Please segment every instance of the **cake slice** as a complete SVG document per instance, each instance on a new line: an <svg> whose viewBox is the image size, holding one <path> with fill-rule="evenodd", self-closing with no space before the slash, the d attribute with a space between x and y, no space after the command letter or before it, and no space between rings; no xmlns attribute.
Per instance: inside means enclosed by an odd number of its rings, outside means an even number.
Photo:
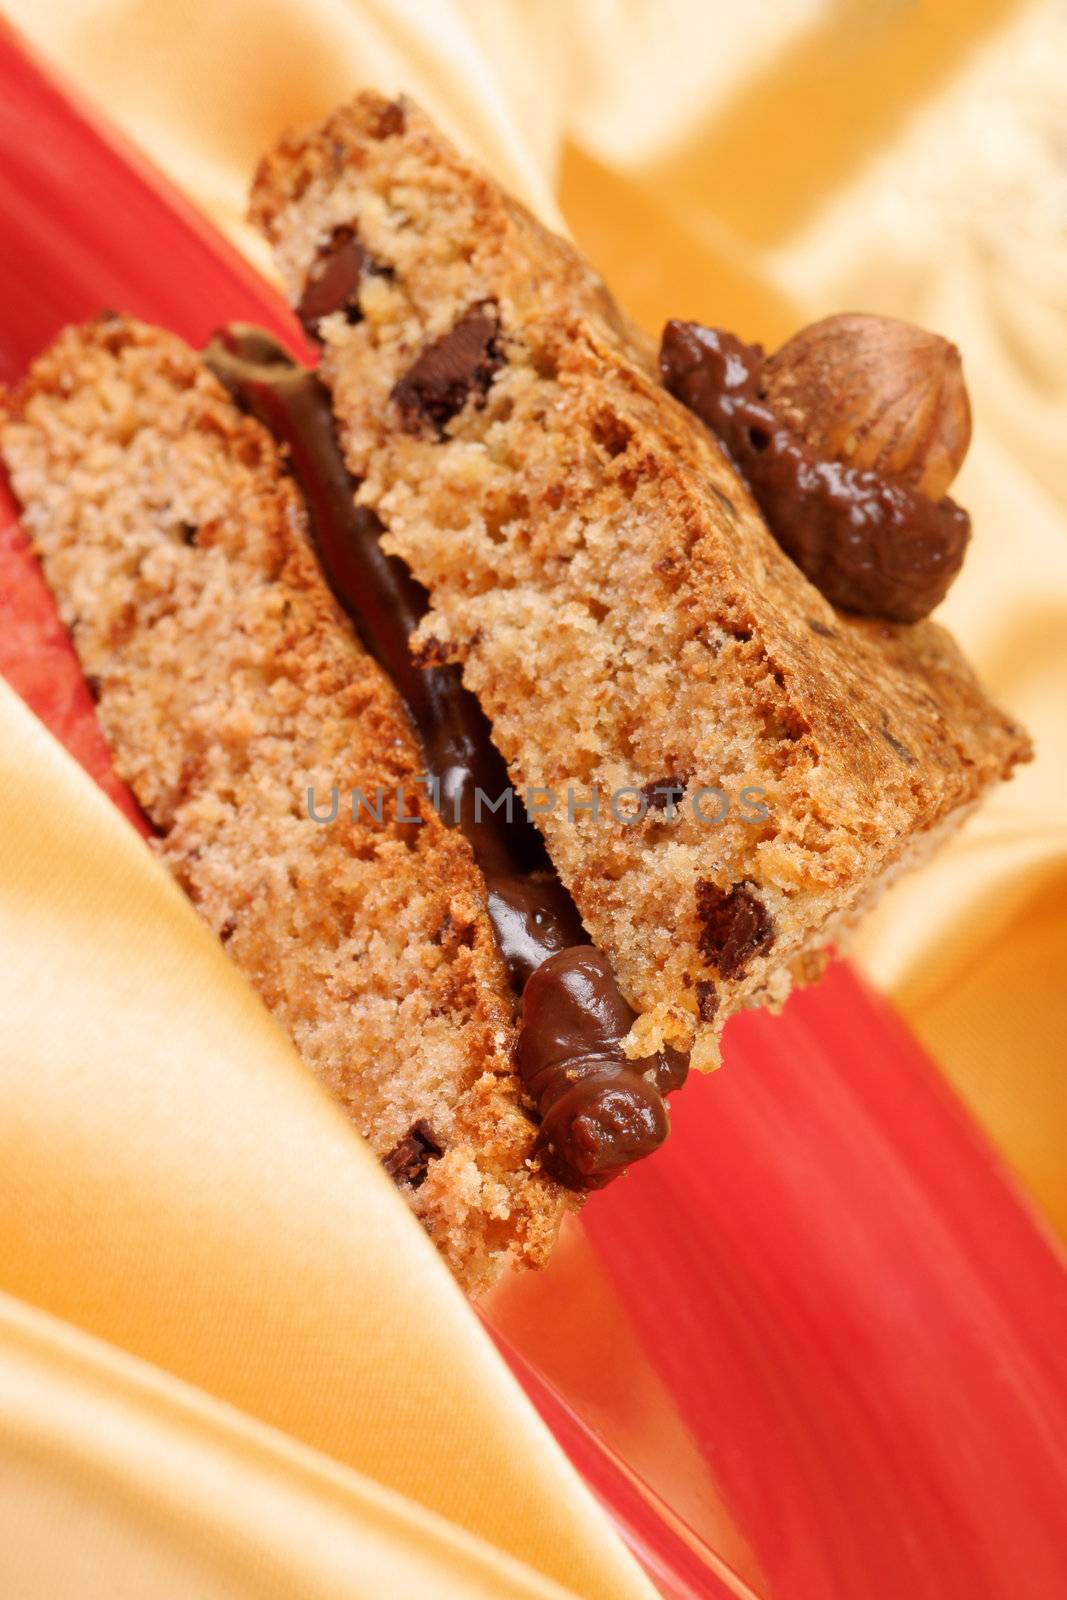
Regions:
<svg viewBox="0 0 1067 1600"><path fill-rule="evenodd" d="M555 867L639 1014L626 1046L636 1056L670 1043L712 1066L724 1018L745 1005L781 1001L795 978L807 978L886 883L957 827L985 790L1028 754L1026 735L988 700L950 636L934 622L898 623L836 611L772 538L742 480L708 429L661 387L650 343L624 319L591 269L449 145L414 105L365 93L306 135L287 137L260 167L251 212L272 243L293 304L323 347L322 369L359 500L382 519L385 542L428 589L431 607L416 636L422 661L461 663L520 791L530 796Z"/></svg>
<svg viewBox="0 0 1067 1600"><path fill-rule="evenodd" d="M111 314L62 334L7 402L0 440L24 520L92 688L115 762L156 829L158 852L309 1064L344 1106L398 1183L465 1288L479 1290L510 1260L531 1265L544 1261L571 1198L534 1159L535 1126L513 1068L514 1002L486 913L484 885L464 836L444 825L415 780L426 767L403 702L333 598L309 543L305 505L269 433L239 410L199 357L171 335ZM396 806L351 820L350 791L373 797L379 785L392 796L399 785L418 827L397 820ZM309 788L318 814L328 816L332 789L343 795L335 821L316 825L307 812Z"/></svg>

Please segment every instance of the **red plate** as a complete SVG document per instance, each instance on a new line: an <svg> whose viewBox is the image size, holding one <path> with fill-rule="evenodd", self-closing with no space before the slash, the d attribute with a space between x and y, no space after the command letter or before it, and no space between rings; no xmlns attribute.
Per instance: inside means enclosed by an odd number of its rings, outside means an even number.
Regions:
<svg viewBox="0 0 1067 1600"><path fill-rule="evenodd" d="M668 1150L592 1201L544 1276L510 1280L484 1307L488 1323L535 1401L667 1595L749 1594L787 1600L1063 1600L1067 1593L1067 1275L1053 1246L1015 1193L993 1154L897 1019L841 965L816 989L793 1000L779 1019L755 1014L730 1023L726 1072L692 1084L677 1101ZM12 378L62 324L111 304L164 324L196 343L230 317L258 320L298 343L294 321L273 291L147 164L78 108L0 32L0 207L3 213L0 373ZM0 671L133 818L137 811L112 774L79 671L7 500L0 509Z"/></svg>

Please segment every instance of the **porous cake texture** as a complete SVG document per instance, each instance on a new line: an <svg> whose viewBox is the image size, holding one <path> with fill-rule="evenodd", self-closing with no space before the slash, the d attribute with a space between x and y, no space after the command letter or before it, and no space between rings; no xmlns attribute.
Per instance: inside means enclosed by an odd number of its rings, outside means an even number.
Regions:
<svg viewBox="0 0 1067 1600"><path fill-rule="evenodd" d="M426 770L406 710L327 589L309 542L304 506L267 431L240 412L196 356L171 335L110 315L62 334L7 403L0 440L25 521L92 688L116 765L157 830L156 849L316 1073L341 1102L380 1157L388 1157L413 1207L463 1283L476 1291L510 1258L538 1264L548 1252L569 1199L531 1157L535 1133L511 1065L514 1005L485 912L485 888L463 835L444 826L413 779ZM396 822L394 805L351 822L350 790L373 797L379 784L391 796L399 784L418 826ZM337 821L319 825L307 815L309 786L320 815L329 815L332 788L340 790Z"/></svg>
<svg viewBox="0 0 1067 1600"><path fill-rule="evenodd" d="M538 817L555 865L641 1016L629 1041L634 1052L695 1041L694 1064L712 1065L723 1019L741 1006L782 999L793 978L807 976L889 877L944 834L1029 751L1025 735L988 700L948 633L934 622L899 625L838 614L776 545L739 477L708 431L659 385L649 342L626 322L591 269L447 144L415 106L365 93L307 135L286 138L257 174L251 212L270 239L294 304L314 289L323 359L349 467L387 528L387 547L403 557L432 596L419 641L426 659L460 661L519 787L554 791L561 802ZM324 275L338 252L356 246L362 270L356 287L323 316ZM676 803L640 800L674 784L683 791ZM766 815L740 798L761 789ZM596 789L600 812L579 809Z"/></svg>

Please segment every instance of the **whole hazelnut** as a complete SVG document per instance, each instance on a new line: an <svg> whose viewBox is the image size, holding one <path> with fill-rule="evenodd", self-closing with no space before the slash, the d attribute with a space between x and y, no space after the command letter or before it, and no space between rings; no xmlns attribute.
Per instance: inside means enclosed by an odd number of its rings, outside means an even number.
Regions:
<svg viewBox="0 0 1067 1600"><path fill-rule="evenodd" d="M802 329L766 360L763 371L764 395L779 417L821 455L861 469L871 469L896 478L933 501L943 497L962 463L971 439L971 413L958 349L948 340L903 321L875 315L848 313L829 316Z"/></svg>

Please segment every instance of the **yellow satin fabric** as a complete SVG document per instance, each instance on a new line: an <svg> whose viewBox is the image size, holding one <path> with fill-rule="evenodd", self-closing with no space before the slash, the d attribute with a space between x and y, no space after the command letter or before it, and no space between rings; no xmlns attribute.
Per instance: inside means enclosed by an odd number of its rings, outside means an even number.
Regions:
<svg viewBox="0 0 1067 1600"><path fill-rule="evenodd" d="M1062 228L1065 25L1055 2L790 0L748 7L715 0L51 0L15 0L13 19L241 244L266 261L241 219L250 168L284 125L309 121L363 83L408 90L550 221L563 217L631 310L653 329L670 313L699 317L773 343L803 320L843 306L913 316L961 343L976 413L975 443L958 491L975 516L975 546L944 611L994 691L1036 734L1040 755L926 871L897 888L865 929L860 950L1054 1222L1067 1233L1065 1014L1067 489L1061 460L1067 421L1067 247ZM648 1590L514 1387L401 1203L141 844L6 691L0 691L0 1290L0 1544L19 1595L527 1594L638 1595Z"/></svg>
<svg viewBox="0 0 1067 1600"><path fill-rule="evenodd" d="M226 1593L556 1595L555 1582L583 1596L644 1596L647 1588L507 1373L450 1275L341 1111L307 1074L279 1030L137 835L8 690L0 683L0 977L4 1024L0 1032L0 1456L14 1497L98 1519L109 1559L211 1561ZM69 1538L53 1546L45 1523L15 1519L0 1547L0 1570L22 1578L4 1591L27 1596L83 1593L80 1587L35 1587L35 1574L85 1560ZM302 1588L286 1588L284 1571L300 1573ZM354 1574L336 1581L355 1552Z"/></svg>

